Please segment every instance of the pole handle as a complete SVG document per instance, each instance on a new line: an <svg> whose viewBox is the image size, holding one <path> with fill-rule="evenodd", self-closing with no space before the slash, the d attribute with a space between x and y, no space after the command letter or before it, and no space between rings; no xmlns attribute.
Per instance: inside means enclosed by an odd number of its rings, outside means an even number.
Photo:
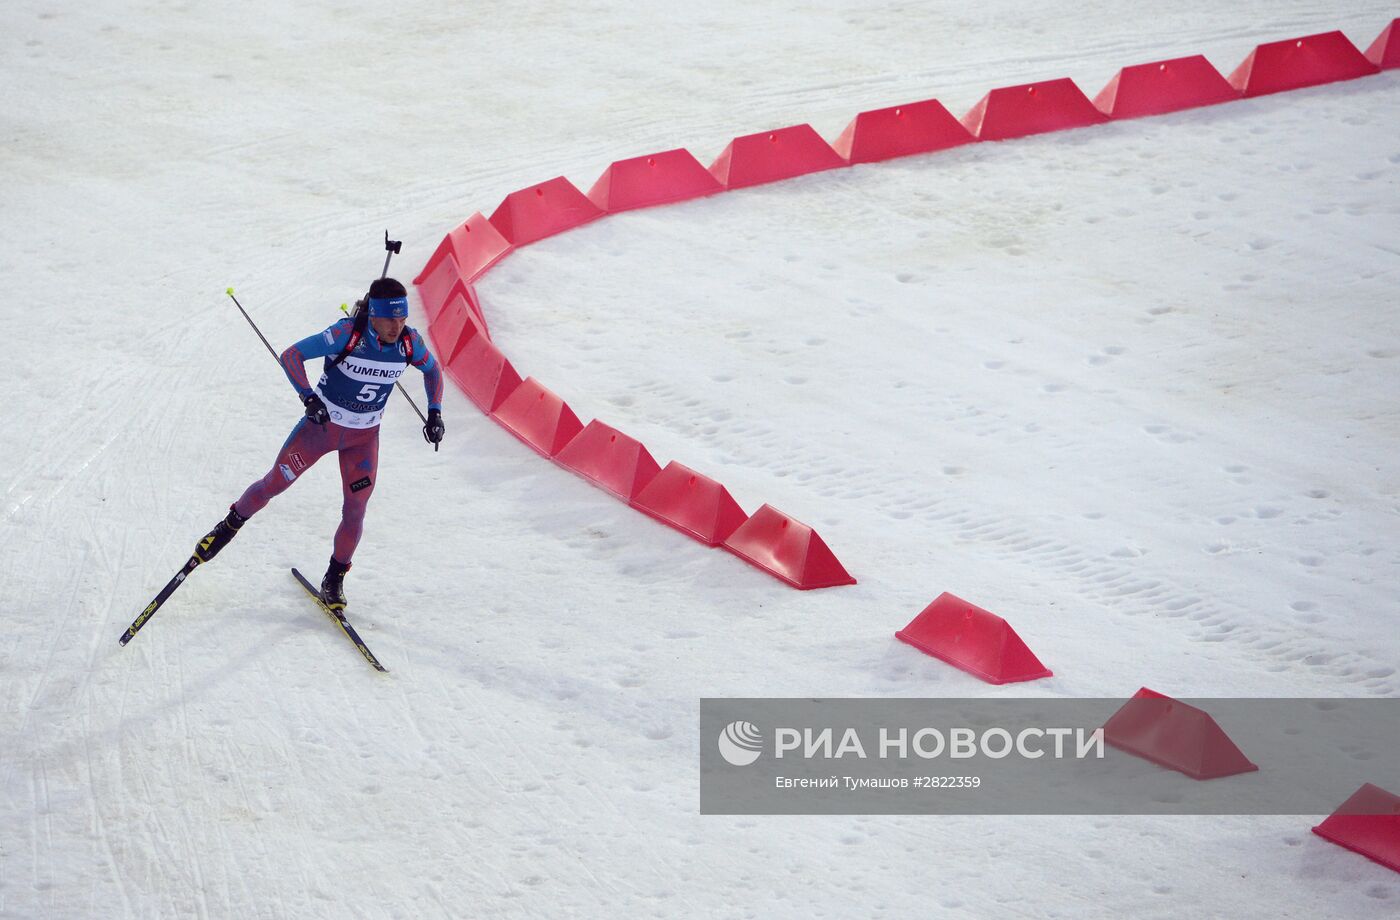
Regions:
<svg viewBox="0 0 1400 920"><path fill-rule="evenodd" d="M399 254L401 250L402 241L390 240L386 228L385 233L385 243L386 257L382 273L381 274L381 279L387 277L387 271L391 259L394 254Z"/></svg>

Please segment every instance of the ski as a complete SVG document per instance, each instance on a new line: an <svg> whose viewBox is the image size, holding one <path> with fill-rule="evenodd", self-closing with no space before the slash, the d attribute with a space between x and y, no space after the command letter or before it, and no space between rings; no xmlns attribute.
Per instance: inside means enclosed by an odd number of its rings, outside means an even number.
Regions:
<svg viewBox="0 0 1400 920"><path fill-rule="evenodd" d="M296 568L292 568L291 573L316 602L319 608L334 621L354 644L369 664L379 671L387 673L387 669L380 663L346 619L343 614L327 606L319 590L315 587Z"/></svg>
<svg viewBox="0 0 1400 920"><path fill-rule="evenodd" d="M196 556L192 555L182 568L135 619L119 640L121 646L125 646L175 591L202 561Z"/></svg>

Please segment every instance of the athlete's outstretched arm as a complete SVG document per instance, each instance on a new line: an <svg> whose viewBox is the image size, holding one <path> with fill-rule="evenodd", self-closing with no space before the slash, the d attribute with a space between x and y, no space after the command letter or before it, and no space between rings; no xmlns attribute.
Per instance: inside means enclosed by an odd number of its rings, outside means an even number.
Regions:
<svg viewBox="0 0 1400 920"><path fill-rule="evenodd" d="M353 320L343 319L321 332L298 341L283 352L279 360L289 380L303 400L313 392L304 367L304 361L338 354L349 340L353 326Z"/></svg>
<svg viewBox="0 0 1400 920"><path fill-rule="evenodd" d="M442 374L440 367L420 334L415 330L413 334L413 365L423 371L425 391L430 410L440 410L443 390Z"/></svg>

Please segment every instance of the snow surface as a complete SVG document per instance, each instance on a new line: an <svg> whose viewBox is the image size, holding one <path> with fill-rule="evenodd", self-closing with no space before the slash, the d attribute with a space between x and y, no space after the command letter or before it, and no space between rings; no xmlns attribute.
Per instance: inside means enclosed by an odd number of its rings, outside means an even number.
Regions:
<svg viewBox="0 0 1400 920"><path fill-rule="evenodd" d="M246 483L263 472L299 412L287 384L221 292L231 284L277 346L320 328L379 271L381 230L405 239L400 277L416 273L446 229L518 188L563 173L585 189L611 160L684 145L708 162L732 136L808 120L831 139L858 110L936 96L960 115L991 87L1069 75L1092 96L1120 66L1199 52L1228 73L1256 43L1340 27L1363 48L1396 12L1381 3L836 3L350 5L250 3L228 8L100 0L80 7L12 0L0 40L0 291L15 380L1 454L0 917L1394 917L1400 879L1308 833L1308 818L721 818L697 814L697 700L704 696L1127 696L1144 684L1173 695L1397 696L1400 598L1400 320L1393 303L1400 253L1400 76L1393 74L1209 109L845 170L605 220L514 254L479 287L497 340L523 373L535 374L574 406L727 483L747 509L767 501L816 526L861 584L802 593L668 530L530 453L450 390L444 450L429 452L403 404L383 425L382 474L349 587L352 617L392 674L374 674L298 591L286 567L322 568L338 512L339 478L327 463L271 505L124 650L115 639ZM995 689L900 644L891 635L944 589L1008 616L1057 676L1031 685Z"/></svg>

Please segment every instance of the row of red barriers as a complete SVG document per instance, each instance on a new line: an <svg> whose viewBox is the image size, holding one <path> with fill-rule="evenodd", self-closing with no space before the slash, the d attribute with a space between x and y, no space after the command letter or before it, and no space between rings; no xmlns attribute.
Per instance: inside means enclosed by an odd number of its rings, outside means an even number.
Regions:
<svg viewBox="0 0 1400 920"><path fill-rule="evenodd" d="M469 285L512 249L596 220L606 214L670 203L843 166L941 150L977 141L1000 140L1124 119L1155 115L1360 77L1400 66L1400 18L1387 26L1363 54L1339 30L1258 45L1226 79L1201 54L1122 68L1092 101L1068 78L993 89L959 120L934 99L860 113L830 145L806 124L735 138L707 170L684 148L613 162L585 196L563 176L510 194L488 219L478 213L446 237L427 263L422 276L427 276L447 254L455 258L461 277Z"/></svg>
<svg viewBox="0 0 1400 920"><path fill-rule="evenodd" d="M1207 711L1143 687L1102 725L1104 743L1197 780L1218 779L1259 770ZM995 685L1053 676L1005 619L946 592L917 615L896 637L925 652ZM1400 873L1400 797L1371 784L1365 784L1312 832Z"/></svg>
<svg viewBox="0 0 1400 920"><path fill-rule="evenodd" d="M1068 78L992 90L959 121L933 99L858 114L831 146L806 124L735 138L707 169L684 148L613 162L586 195L563 176L507 195L488 219L479 212L447 234L415 281L434 342L451 379L484 411L537 452L574 471L647 514L710 545L720 546L797 587L808 588L855 583L822 539L809 527L766 505L749 518L721 485L675 462L662 469L639 442L595 420L585 427L565 402L533 378L523 379L493 342L473 284L513 249L621 211L670 203L850 165L1134 117L1161 113L1357 77L1400 64L1397 20L1390 24L1363 55L1339 31L1259 45L1226 80L1201 55L1124 68L1092 102Z"/></svg>
<svg viewBox="0 0 1400 920"><path fill-rule="evenodd" d="M416 280L433 339L450 376L470 399L528 446L635 508L709 546L720 546L797 588L819 588L855 582L814 530L766 504L749 517L723 485L673 460L662 468L642 443L597 420L584 426L565 402L533 378L523 379L492 341L473 283L512 249L617 212L658 205L844 166L1128 118L1153 115L1348 79L1400 66L1400 19L1395 19L1362 54L1339 31L1261 45L1226 79L1200 55L1123 68L1091 102L1069 79L992 90L959 121L934 99L859 114L830 146L807 124L736 138L707 170L683 148L613 163L585 196L563 177L509 195L488 219L478 212L446 236ZM1257 770L1208 713L1144 688L1104 725L1106 743L1197 779L1211 779ZM899 639L994 684L1031 680L1053 676L1005 620L945 592L896 635ZM1367 783L1313 832L1400 872L1400 797Z"/></svg>
<svg viewBox="0 0 1400 920"><path fill-rule="evenodd" d="M596 419L584 425L564 400L533 377L523 379L487 334L474 289L458 272L455 252L449 252L418 279L420 296L431 319L429 329L448 375L472 402L530 448L646 514L710 546L720 546L795 587L807 590L855 583L818 534L809 527L766 504L751 516L745 513L723 485L673 460L663 470L643 444Z"/></svg>

